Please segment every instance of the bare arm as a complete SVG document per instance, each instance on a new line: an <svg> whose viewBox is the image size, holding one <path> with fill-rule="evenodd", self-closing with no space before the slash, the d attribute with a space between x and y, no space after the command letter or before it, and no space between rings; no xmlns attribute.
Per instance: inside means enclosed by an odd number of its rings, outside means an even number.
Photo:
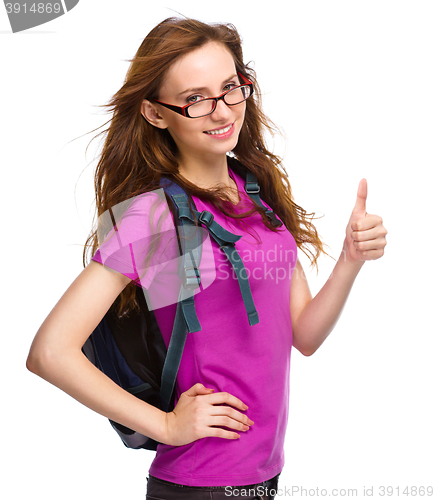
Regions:
<svg viewBox="0 0 435 500"><path fill-rule="evenodd" d="M117 385L93 365L81 351L83 345L116 298L130 281L130 279L95 262L91 261L65 292L38 330L31 347L27 360L28 369L64 391L91 409L112 420L163 443L177 445L185 444L205 436L215 436L231 439L240 437L235 433L214 426L223 425L244 431L248 430L250 423L248 418L233 408L215 405L225 402L242 410L245 410L243 403L233 396L223 393L212 394L199 383L182 395L174 411L168 414L140 400ZM191 428L182 427L179 422L190 424Z"/></svg>
<svg viewBox="0 0 435 500"><path fill-rule="evenodd" d="M376 215L368 215L365 210L365 206L367 195L367 183L363 178L358 189L357 200L346 229L346 235L341 254L329 279L315 297L312 298L302 266L298 260L292 277L290 306L293 334L293 344L303 355L311 355L318 349L333 329L341 314L356 277L366 260L374 260L379 258L383 255L386 242L385 236L387 232L380 217Z"/></svg>
<svg viewBox="0 0 435 500"><path fill-rule="evenodd" d="M355 279L364 262L354 264L345 261L344 254L342 253L329 279L313 299L311 295L302 266L298 260L292 279L290 308L292 320L293 338L293 345L304 355L311 355L318 349L333 329L341 314Z"/></svg>
<svg viewBox="0 0 435 500"><path fill-rule="evenodd" d="M112 272L98 263L91 261L65 292L38 330L31 347L27 361L28 369L53 384L93 410L115 421L155 439L164 438L165 428L165 413L133 396L121 388L88 361L81 350L82 346L116 298L129 282L128 278L119 273Z"/></svg>

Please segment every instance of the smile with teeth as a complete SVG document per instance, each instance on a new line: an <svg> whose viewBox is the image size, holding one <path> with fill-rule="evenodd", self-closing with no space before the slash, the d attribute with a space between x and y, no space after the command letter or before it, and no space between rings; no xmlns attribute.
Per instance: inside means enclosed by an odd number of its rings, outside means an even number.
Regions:
<svg viewBox="0 0 435 500"><path fill-rule="evenodd" d="M230 130L233 125L233 123L231 123L231 124L224 128L216 130L209 131L205 131L206 134L215 135L219 135L224 134Z"/></svg>

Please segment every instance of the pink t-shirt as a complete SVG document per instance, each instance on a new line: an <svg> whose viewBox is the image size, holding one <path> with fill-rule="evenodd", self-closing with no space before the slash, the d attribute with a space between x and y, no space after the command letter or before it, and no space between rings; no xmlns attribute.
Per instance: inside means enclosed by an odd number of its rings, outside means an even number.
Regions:
<svg viewBox="0 0 435 500"><path fill-rule="evenodd" d="M288 421L290 361L293 335L290 314L290 293L291 279L297 257L297 246L292 234L282 225L277 233L266 228L259 214L243 219L249 226L248 230L238 221L226 217L209 203L193 196L198 211L209 210L220 225L229 231L242 236L235 246L245 266L259 319L259 324L250 327L238 283L231 265L215 241L205 235L200 271L205 277L205 286L195 292L195 307L202 330L188 334L176 383L176 399L195 384L199 382L217 392L225 391L239 398L250 408L245 413L255 424L246 432L239 432L241 439L233 440L212 437L204 438L183 446L159 445L149 473L157 478L189 486L238 486L258 483L272 478L282 470L284 463L284 439ZM168 277L177 278L177 251L174 238L172 217L163 216L162 230L165 235L149 266L138 266L145 255L142 244L150 238L146 231L150 200L156 195L136 199L130 214L126 213L118 231L123 238L121 247L129 251L121 252L118 237L117 252L124 255L112 258L115 238L102 244L93 259L134 279L151 297L147 297L148 304L152 304L165 344L169 345L176 309L176 299L166 298L157 288L168 289ZM245 191L243 179L229 167L229 173L237 184L241 201L236 207L236 211L244 211L252 203ZM158 214L171 213L161 202ZM213 264L213 273L210 269L210 258ZM154 285L157 291L151 292Z"/></svg>

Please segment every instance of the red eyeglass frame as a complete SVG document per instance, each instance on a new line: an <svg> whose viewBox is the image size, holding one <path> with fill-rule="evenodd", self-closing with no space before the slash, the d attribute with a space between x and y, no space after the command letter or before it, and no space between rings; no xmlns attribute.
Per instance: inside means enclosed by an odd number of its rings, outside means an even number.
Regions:
<svg viewBox="0 0 435 500"><path fill-rule="evenodd" d="M236 86L216 97L210 97L203 100L215 100L215 105L211 112L206 114L199 117L193 117L188 114L188 108L197 103L191 103L184 106L177 106L162 102L155 99L151 99L155 102L158 103L167 108L185 117L193 119L202 117L207 116L215 111L217 104L219 100L224 100L224 96L228 93L232 91L237 88L245 86L249 86L251 91L250 95L246 100L253 95L254 92L253 83L245 77L239 72L237 72L244 82L243 84ZM228 106L238 105L236 104L228 104L224 101Z"/></svg>

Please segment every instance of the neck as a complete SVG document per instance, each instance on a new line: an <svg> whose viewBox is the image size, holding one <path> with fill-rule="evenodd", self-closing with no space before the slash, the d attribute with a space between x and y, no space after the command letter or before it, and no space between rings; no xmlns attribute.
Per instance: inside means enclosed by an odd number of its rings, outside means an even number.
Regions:
<svg viewBox="0 0 435 500"><path fill-rule="evenodd" d="M188 162L180 161L179 172L185 179L201 188L206 189L213 187L219 184L229 187L233 187L234 184L228 173L227 157L225 155L218 158L214 158L206 163L198 159L190 158Z"/></svg>

